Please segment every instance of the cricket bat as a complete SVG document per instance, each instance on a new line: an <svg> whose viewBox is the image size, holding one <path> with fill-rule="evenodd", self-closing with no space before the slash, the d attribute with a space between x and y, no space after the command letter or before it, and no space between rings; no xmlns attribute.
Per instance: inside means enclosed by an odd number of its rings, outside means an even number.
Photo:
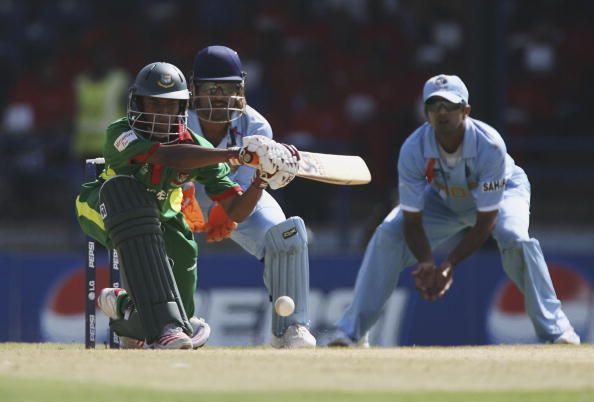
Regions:
<svg viewBox="0 0 594 402"><path fill-rule="evenodd" d="M360 185L369 183L371 180L371 174L364 160L360 156L327 154L301 151L299 153L301 157L297 176L303 178L331 184L344 185Z"/></svg>
<svg viewBox="0 0 594 402"><path fill-rule="evenodd" d="M364 160L360 156L346 155L339 155L299 151L300 156L299 167L296 176L311 180L332 184L341 185L360 185L369 183L371 180L371 174ZM243 156L243 162L251 166L258 167L257 155L252 152Z"/></svg>

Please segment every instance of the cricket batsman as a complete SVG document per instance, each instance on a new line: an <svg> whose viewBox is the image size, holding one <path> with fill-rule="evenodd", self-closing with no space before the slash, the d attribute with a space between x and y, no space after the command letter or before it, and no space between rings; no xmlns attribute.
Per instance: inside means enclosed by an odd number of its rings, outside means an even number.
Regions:
<svg viewBox="0 0 594 402"><path fill-rule="evenodd" d="M197 244L182 212L183 186L194 181L198 182L231 220L240 222L250 215L268 184L273 189L288 185L297 170L299 155L294 148L277 143L265 137L245 137L241 148L216 149L205 139L187 128L187 117L190 95L185 77L176 66L164 62L154 62L141 69L129 91L127 115L108 126L104 150L105 168L98 180L84 184L76 201L77 218L84 232L107 247L117 249L120 260L123 288L104 288L98 299L99 306L110 318L110 326L127 345L166 349L190 349L202 346L207 341L210 330L205 322L195 317L194 295L197 279ZM239 164L248 159L258 161L256 172L250 179L250 184L244 188L229 177L229 160Z"/></svg>

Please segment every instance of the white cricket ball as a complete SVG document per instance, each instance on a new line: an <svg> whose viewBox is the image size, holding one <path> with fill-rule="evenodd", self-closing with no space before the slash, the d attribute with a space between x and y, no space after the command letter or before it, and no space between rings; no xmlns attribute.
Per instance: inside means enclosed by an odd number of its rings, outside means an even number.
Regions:
<svg viewBox="0 0 594 402"><path fill-rule="evenodd" d="M293 299L288 296L281 296L276 299L274 304L275 310L278 315L285 317L290 315L294 312L295 306Z"/></svg>

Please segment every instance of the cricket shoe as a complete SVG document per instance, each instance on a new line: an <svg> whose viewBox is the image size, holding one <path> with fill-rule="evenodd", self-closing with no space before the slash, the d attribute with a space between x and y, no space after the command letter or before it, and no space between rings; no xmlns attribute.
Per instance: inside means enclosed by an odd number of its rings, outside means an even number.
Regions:
<svg viewBox="0 0 594 402"><path fill-rule="evenodd" d="M114 320L122 318L122 314L118 313L118 306L122 301L123 298L127 298L127 293L124 289L120 288L105 288L101 290L101 291L97 301L98 305L105 315Z"/></svg>
<svg viewBox="0 0 594 402"><path fill-rule="evenodd" d="M195 349L199 348L205 345L209 338L210 337L211 329L210 327L203 318L191 317L189 320L191 324L193 329L193 333L191 338L192 344L192 348Z"/></svg>
<svg viewBox="0 0 594 402"><path fill-rule="evenodd" d="M175 324L167 324L157 341L150 344L145 343L144 348L147 349L192 349L192 340L183 330L183 329Z"/></svg>
<svg viewBox="0 0 594 402"><path fill-rule="evenodd" d="M555 344L563 344L580 345L581 343L580 337L577 335L573 329L568 329L570 330L567 330L553 341L552 343Z"/></svg>
<svg viewBox="0 0 594 402"><path fill-rule="evenodd" d="M210 335L211 330L209 325L201 318L193 317L189 319L193 329L193 333L191 338L192 344L192 348L195 349L202 347L207 341ZM154 345L146 345L146 341L124 336L119 336L120 344L120 349L141 349L154 347Z"/></svg>
<svg viewBox="0 0 594 402"><path fill-rule="evenodd" d="M296 324L295 324L288 327L285 332L280 338L273 335L271 342L271 346L275 348L286 348L290 349L305 348L314 348L316 345L316 339L305 326Z"/></svg>
<svg viewBox="0 0 594 402"><path fill-rule="evenodd" d="M325 346L332 347L347 347L366 348L370 348L368 333L365 334L359 341L355 341L349 337L346 333L339 329L336 329L332 335L328 339Z"/></svg>

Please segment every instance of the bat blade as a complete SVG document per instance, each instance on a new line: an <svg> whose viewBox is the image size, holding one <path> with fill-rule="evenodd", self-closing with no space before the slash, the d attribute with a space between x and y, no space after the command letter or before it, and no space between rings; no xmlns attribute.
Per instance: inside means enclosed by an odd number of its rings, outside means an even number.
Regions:
<svg viewBox="0 0 594 402"><path fill-rule="evenodd" d="M364 160L360 156L327 154L300 151L301 159L299 163L299 168L297 176L308 179L331 184L344 185L360 185L369 183L371 180L371 174Z"/></svg>

